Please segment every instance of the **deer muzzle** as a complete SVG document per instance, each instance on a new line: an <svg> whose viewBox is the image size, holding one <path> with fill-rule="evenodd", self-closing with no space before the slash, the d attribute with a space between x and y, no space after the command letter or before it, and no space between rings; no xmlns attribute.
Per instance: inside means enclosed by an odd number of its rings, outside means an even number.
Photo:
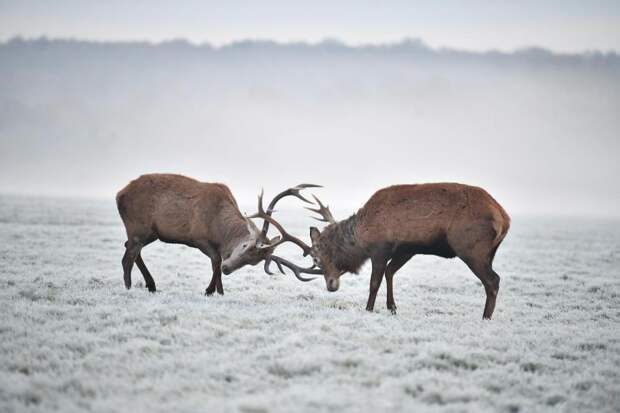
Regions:
<svg viewBox="0 0 620 413"><path fill-rule="evenodd" d="M326 280L326 286L328 291L333 292L337 291L339 288L339 279L337 278L329 278L327 279Z"/></svg>

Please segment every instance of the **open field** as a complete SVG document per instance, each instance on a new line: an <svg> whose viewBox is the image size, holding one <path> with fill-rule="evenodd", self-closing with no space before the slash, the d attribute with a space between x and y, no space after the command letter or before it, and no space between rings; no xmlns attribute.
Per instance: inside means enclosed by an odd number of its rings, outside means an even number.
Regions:
<svg viewBox="0 0 620 413"><path fill-rule="evenodd" d="M489 411L524 412L547 411L620 411L620 222L582 219L515 217L509 235L497 253L495 269L503 278L493 321L481 321L485 291L461 261L416 256L395 277L395 296L399 314L393 317L385 307L385 285L381 287L374 313L365 312L370 266L366 265L359 275L344 275L339 292L328 293L321 279L302 284L291 275L266 276L261 266L244 268L224 278L225 296L202 296L211 275L209 260L195 249L155 243L142 252L160 291L149 295L136 267L133 272L134 288L128 291L123 286L120 261L123 253L124 230L112 202L26 198L1 196L0 207L0 412L30 411L271 412L306 411ZM305 237L312 221L296 210L281 215L294 234ZM294 248L285 257L297 260Z"/></svg>

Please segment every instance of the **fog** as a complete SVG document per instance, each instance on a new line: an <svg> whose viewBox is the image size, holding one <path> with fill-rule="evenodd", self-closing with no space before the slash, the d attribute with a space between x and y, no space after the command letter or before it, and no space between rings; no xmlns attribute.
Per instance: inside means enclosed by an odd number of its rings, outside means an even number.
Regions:
<svg viewBox="0 0 620 413"><path fill-rule="evenodd" d="M321 194L336 213L359 207L376 190L389 184L454 181L483 186L513 214L620 215L619 161L620 57L616 54L559 55L539 48L506 53L479 53L430 48L416 39L383 46L345 46L333 40L313 45L301 43L241 42L217 48L205 44L198 46L181 41L157 44L15 39L0 45L0 193L112 198L117 190L138 175L149 172L178 172L206 181L228 183L241 205L252 205L261 186L269 193L300 182L324 184Z"/></svg>

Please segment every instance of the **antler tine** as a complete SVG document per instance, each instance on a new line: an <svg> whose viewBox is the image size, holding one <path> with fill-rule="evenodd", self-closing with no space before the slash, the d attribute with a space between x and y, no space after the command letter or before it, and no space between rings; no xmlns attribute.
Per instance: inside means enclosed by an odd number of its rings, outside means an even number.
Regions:
<svg viewBox="0 0 620 413"><path fill-rule="evenodd" d="M312 216L310 217L318 221L329 223L332 223L324 217L321 218ZM308 207L303 207L308 210L319 214L322 215L321 209L316 209Z"/></svg>
<svg viewBox="0 0 620 413"><path fill-rule="evenodd" d="M265 189L261 188L261 191L258 196L258 212L247 217L248 218L261 218L265 213L263 206L262 199L263 201L264 190Z"/></svg>
<svg viewBox="0 0 620 413"><path fill-rule="evenodd" d="M295 277L301 281L306 282L316 279L314 278L316 277L308 278L301 276L301 273L321 275L323 274L321 270L313 268L312 267L308 268L300 267L293 263L283 258L273 255L269 255L265 260L264 269L267 274L274 275L269 269L271 261L274 261L278 267L281 273L284 274L283 266L287 267L294 273Z"/></svg>
<svg viewBox="0 0 620 413"><path fill-rule="evenodd" d="M269 255L265 260L264 266L264 270L267 274L272 275L274 274L270 271L270 267L271 259L272 255ZM278 268L281 274L285 274L285 273L280 262L281 261L275 261Z"/></svg>
<svg viewBox="0 0 620 413"><path fill-rule="evenodd" d="M325 207L320 200L316 195L312 194L312 195L316 202L319 206L321 208L325 208Z"/></svg>
<svg viewBox="0 0 620 413"><path fill-rule="evenodd" d="M320 188L324 187L322 185L312 184L307 184L303 183L293 187L296 189L300 189L298 190L309 188Z"/></svg>
<svg viewBox="0 0 620 413"><path fill-rule="evenodd" d="M283 228L281 224L274 219L264 210L262 202L263 198L263 192L262 190L258 198L258 212L248 217L249 218L259 218L263 219L268 223L274 225L281 234L281 239L273 244L269 246L273 248L287 241L292 242L300 247L304 251L303 255L306 256L310 253L311 249L308 245L298 238L291 235Z"/></svg>
<svg viewBox="0 0 620 413"><path fill-rule="evenodd" d="M311 216L311 218L321 222L330 223L331 223L331 222L325 219ZM313 209L307 208L305 208L311 210Z"/></svg>
<svg viewBox="0 0 620 413"><path fill-rule="evenodd" d="M320 214L322 218L312 217L319 221L330 223L335 223L336 221L331 213L328 206L323 205L319 199L314 194L312 195L319 207L318 209L309 208L308 206L304 208L314 212Z"/></svg>
<svg viewBox="0 0 620 413"><path fill-rule="evenodd" d="M318 188L323 187L320 185L303 183L296 186L289 188L275 196L269 204L266 211L267 215L271 216L274 210L275 206L279 200L287 196L293 196L307 203L312 204L312 202L310 201L301 194L301 190L309 188ZM269 222L265 221L263 225L262 233L266 237L269 226Z"/></svg>

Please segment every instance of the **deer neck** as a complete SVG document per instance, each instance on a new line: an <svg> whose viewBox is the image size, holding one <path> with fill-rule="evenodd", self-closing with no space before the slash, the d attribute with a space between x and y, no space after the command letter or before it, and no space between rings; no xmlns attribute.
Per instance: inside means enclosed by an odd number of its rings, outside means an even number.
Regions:
<svg viewBox="0 0 620 413"><path fill-rule="evenodd" d="M257 235L258 231L253 223L248 219L239 214L235 214L222 221L224 225L223 225L220 231L220 253L223 257L229 255L237 246L243 242L252 242Z"/></svg>
<svg viewBox="0 0 620 413"><path fill-rule="evenodd" d="M354 213L351 217L333 224L326 228L324 236L330 245L329 251L332 251L332 258L335 265L339 270L356 273L368 257L363 247L358 239L356 231L358 218Z"/></svg>

